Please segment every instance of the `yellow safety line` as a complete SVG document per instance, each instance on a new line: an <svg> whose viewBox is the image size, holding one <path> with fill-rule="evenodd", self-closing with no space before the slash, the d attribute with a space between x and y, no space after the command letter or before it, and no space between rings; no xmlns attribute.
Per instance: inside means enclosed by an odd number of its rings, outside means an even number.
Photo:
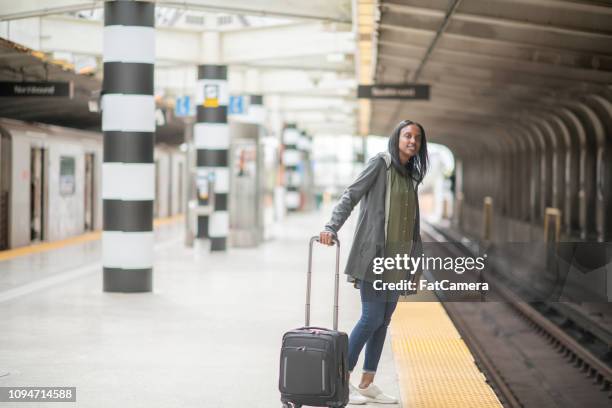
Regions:
<svg viewBox="0 0 612 408"><path fill-rule="evenodd" d="M100 239L101 235L101 230L85 233L80 235L64 239L50 242L43 242L34 244L27 246L6 250L0 251L0 261L12 259L21 256L33 254L61 248L72 245ZM157 227L177 222L184 218L182 214L169 217L159 218L154 220L154 227Z"/></svg>
<svg viewBox="0 0 612 408"><path fill-rule="evenodd" d="M440 303L431 300L431 294L422 294L411 297L417 301L399 302L391 322L392 347L397 371L403 408L426 408L502 407L495 393L487 383L485 377L476 365L469 350ZM416 297L420 297L423 301L418 301Z"/></svg>

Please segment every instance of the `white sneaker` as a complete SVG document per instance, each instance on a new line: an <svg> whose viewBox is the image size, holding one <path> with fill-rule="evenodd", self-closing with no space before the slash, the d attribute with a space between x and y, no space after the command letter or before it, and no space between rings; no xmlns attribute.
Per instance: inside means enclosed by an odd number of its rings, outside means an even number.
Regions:
<svg viewBox="0 0 612 408"><path fill-rule="evenodd" d="M375 384L371 383L369 386L364 389L360 388L357 388L357 391L365 398L367 402L372 402L382 404L397 404L398 402L397 398L386 394L381 391Z"/></svg>
<svg viewBox="0 0 612 408"><path fill-rule="evenodd" d="M363 396L357 388L351 384L349 384L349 404L356 405L362 405L366 404L367 400L367 398Z"/></svg>

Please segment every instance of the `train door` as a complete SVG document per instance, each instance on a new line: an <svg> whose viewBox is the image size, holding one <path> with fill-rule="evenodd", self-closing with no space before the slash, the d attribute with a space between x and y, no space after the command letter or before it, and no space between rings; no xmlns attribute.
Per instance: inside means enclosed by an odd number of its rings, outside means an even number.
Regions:
<svg viewBox="0 0 612 408"><path fill-rule="evenodd" d="M94 207L95 199L94 195L95 187L95 178L94 174L95 158L94 153L86 153L85 156L84 189L84 231L94 231Z"/></svg>
<svg viewBox="0 0 612 408"><path fill-rule="evenodd" d="M10 184L11 176L11 143L10 134L0 131L0 250L9 249L9 222L10 218L9 209L10 208L9 201Z"/></svg>
<svg viewBox="0 0 612 408"><path fill-rule="evenodd" d="M30 236L31 242L35 242L45 240L47 236L46 229L46 181L47 177L46 170L46 163L47 149L39 147L31 147L30 174Z"/></svg>

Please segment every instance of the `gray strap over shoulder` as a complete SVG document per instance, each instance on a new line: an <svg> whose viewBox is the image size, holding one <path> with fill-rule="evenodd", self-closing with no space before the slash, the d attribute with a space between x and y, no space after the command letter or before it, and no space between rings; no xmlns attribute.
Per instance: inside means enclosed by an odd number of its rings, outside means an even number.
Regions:
<svg viewBox="0 0 612 408"><path fill-rule="evenodd" d="M387 151L383 151L385 152L381 152L380 155L384 160L386 164L386 168L389 169L390 165L391 167L392 159L390 153Z"/></svg>

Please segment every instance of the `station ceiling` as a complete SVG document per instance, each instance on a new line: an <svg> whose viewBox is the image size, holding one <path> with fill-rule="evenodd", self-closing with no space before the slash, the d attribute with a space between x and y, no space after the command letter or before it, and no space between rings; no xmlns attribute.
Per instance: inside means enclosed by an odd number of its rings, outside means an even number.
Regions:
<svg viewBox="0 0 612 408"><path fill-rule="evenodd" d="M379 16L375 22L374 49L375 71L372 79L377 84L415 82L431 84L431 99L427 101L374 100L371 107L370 133L385 135L403 118L418 121L449 145L465 144L465 138L460 142L452 141L458 134L473 133L490 134L484 130L494 128L543 107L553 108L560 99L587 92L610 94L612 81L612 7L606 1L504 0L379 0Z"/></svg>
<svg viewBox="0 0 612 408"><path fill-rule="evenodd" d="M262 93L284 122L290 122L311 133L350 134L355 133L356 113L354 66L355 43L352 28L352 0L269 0L256 2L245 0L156 0L156 47L155 94L171 105L179 98L194 95L197 84L196 66L205 63L228 64L230 90L233 94ZM44 53L51 58L71 61L79 73L83 67L100 78L102 74L103 0L0 0L0 35ZM311 106L314 100L323 101L321 109L313 110Z"/></svg>
<svg viewBox="0 0 612 408"><path fill-rule="evenodd" d="M351 23L351 0L311 0L307 1L291 0L269 0L263 1L241 0L154 0L157 6L173 8L184 10L204 10L246 15L284 17L327 21L332 22ZM0 21L32 17L85 10L89 10L102 7L104 0L1 0Z"/></svg>
<svg viewBox="0 0 612 408"><path fill-rule="evenodd" d="M308 2L269 0L264 2L204 0L173 1L157 0L160 11L158 29L159 43L168 45L158 49L157 80L168 78L164 95L179 96L186 86L175 78L194 76L183 67L193 68L202 61L201 48L206 28L189 26L186 13L222 12L236 15L235 24L246 24L243 30L232 28L223 32L221 44L226 62L245 74L252 68L258 70L262 91L277 96L283 118L315 131L387 135L396 123L405 118L419 121L441 142L451 147L465 142L455 140L460 133L488 134L490 130L542 108L554 109L559 100L590 92L610 95L612 80L612 9L609 2L601 0L368 0L315 0ZM57 124L78 123L78 127L93 128L99 124L99 115L88 111L87 101L100 86L99 78L75 74L59 65L49 64L44 55L3 42L0 47L0 76L4 79L35 78L60 79L70 77L75 84L75 99L61 104L38 101L34 109L24 109L23 100L0 101L0 115L33 120L32 115ZM100 1L82 0L27 0L12 2L0 0L0 21L40 17L39 48L49 56L56 50L77 55L85 53L99 59L101 41L85 41L65 33L84 32L87 38L101 38ZM359 100L359 118L354 113L353 83L380 84L415 82L431 84L431 97L429 101ZM289 19L293 23L270 26L269 22L244 19L246 15ZM352 20L356 30L355 61L346 41ZM182 126L182 122L170 120L171 126ZM317 109L314 102L326 108ZM64 13L85 13L79 16Z"/></svg>

